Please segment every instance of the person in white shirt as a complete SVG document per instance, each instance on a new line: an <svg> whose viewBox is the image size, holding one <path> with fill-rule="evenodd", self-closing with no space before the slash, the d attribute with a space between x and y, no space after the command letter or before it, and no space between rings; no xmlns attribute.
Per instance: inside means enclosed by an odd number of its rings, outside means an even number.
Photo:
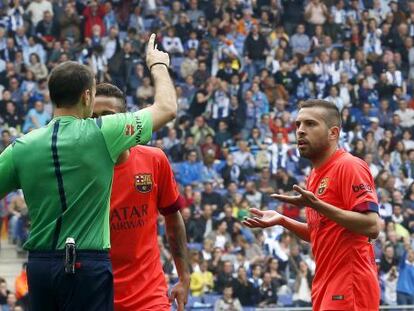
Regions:
<svg viewBox="0 0 414 311"><path fill-rule="evenodd" d="M403 99L398 102L400 108L393 113L396 114L400 117L401 122L400 123L401 127L408 128L414 126L414 109L410 108L407 107L407 101Z"/></svg>
<svg viewBox="0 0 414 311"><path fill-rule="evenodd" d="M180 38L176 36L175 35L175 31L173 27L170 27L167 32L167 35L163 37L162 42L162 43L164 50L170 54L175 55L181 55L184 53L184 49Z"/></svg>
<svg viewBox="0 0 414 311"><path fill-rule="evenodd" d="M33 26L37 26L38 22L42 20L45 11L49 11L53 16L53 8L51 2L47 0L34 0L36 1L31 1L29 5L26 10L30 15Z"/></svg>

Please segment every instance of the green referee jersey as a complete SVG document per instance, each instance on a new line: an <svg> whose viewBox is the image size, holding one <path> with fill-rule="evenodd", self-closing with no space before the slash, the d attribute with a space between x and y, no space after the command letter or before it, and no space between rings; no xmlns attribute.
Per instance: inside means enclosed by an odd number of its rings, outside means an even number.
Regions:
<svg viewBox="0 0 414 311"><path fill-rule="evenodd" d="M98 119L80 119L69 116L55 117L47 126L33 131L18 139L0 155L0 198L14 189L22 188L28 208L31 221L30 235L24 247L29 250L48 250L63 249L67 237L74 237L78 249L91 250L105 250L110 248L109 221L109 207L113 170L115 163L122 152L137 144L145 144L150 140L152 132L152 118L149 112L137 112L105 116Z"/></svg>

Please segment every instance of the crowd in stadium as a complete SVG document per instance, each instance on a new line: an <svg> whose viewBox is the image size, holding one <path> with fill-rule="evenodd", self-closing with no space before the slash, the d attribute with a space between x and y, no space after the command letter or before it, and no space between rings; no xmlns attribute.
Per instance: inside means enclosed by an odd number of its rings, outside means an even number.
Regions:
<svg viewBox="0 0 414 311"><path fill-rule="evenodd" d="M280 305L311 306L311 284L315 266L309 245L279 227L253 231L241 224L250 207L273 209L298 220L305 221L304 208L282 204L270 198L271 193L289 193L295 183L305 187L305 180L310 171L310 163L300 157L296 149L294 121L299 103L309 98L325 99L334 103L341 112L343 125L340 142L341 147L367 162L374 177L380 204L379 212L383 221L380 235L374 244L384 305L414 304L414 257L406 254L414 245L414 20L414 0L362 0L184 0L180 1L148 0L79 1L69 0L0 0L0 152L21 135L47 124L53 114L47 86L48 74L54 66L67 60L74 60L91 67L98 82L111 82L125 92L129 110L134 111L153 103L154 89L145 61L145 43L152 32L157 33L158 47L171 55L171 73L175 82L179 105L177 120L153 135L152 144L164 150L172 165L186 205L181 212L186 225L191 267L190 304L214 304L217 310L234 296L234 311L246 307L268 307ZM0 202L0 216L7 227L10 240L20 249L27 237L30 224L23 196L17 191ZM160 215L158 229L161 258L167 280L172 283L178 278L165 237L165 223ZM15 287L0 280L0 304L4 310L23 310L24 303L16 303ZM17 296L20 302L26 294L19 292Z"/></svg>

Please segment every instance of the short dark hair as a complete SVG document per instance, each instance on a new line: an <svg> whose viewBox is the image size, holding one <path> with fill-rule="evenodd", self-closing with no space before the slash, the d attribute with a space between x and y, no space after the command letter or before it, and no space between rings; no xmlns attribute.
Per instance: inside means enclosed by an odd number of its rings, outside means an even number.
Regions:
<svg viewBox="0 0 414 311"><path fill-rule="evenodd" d="M62 107L72 107L77 105L84 91L88 89L92 89L94 82L94 75L90 68L86 66L73 61L67 61L55 67L52 71L49 78L48 85L51 100L54 105L59 108Z"/></svg>
<svg viewBox="0 0 414 311"><path fill-rule="evenodd" d="M119 100L121 108L121 112L126 112L127 109L126 105L126 101L123 93L117 86L107 83L101 83L97 85L96 90L96 96L111 97L113 97Z"/></svg>
<svg viewBox="0 0 414 311"><path fill-rule="evenodd" d="M311 99L301 103L299 107L300 109L305 108L321 108L325 110L325 121L328 126L329 127L336 126L341 127L341 118L339 110L336 105L330 102L325 100L315 99Z"/></svg>

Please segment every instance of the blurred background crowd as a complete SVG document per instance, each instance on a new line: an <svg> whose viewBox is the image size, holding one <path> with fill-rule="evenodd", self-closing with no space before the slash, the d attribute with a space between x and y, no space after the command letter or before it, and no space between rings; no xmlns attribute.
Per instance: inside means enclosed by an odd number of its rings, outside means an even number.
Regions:
<svg viewBox="0 0 414 311"><path fill-rule="evenodd" d="M47 76L54 66L69 59L91 66L98 82L111 82L124 91L129 110L134 111L153 103L154 89L145 62L145 45L151 32L157 33L158 47L170 54L179 107L178 118L153 136L152 143L168 155L186 203L182 213L186 225L191 261L191 305L215 305L216 309L230 305L236 310L247 307L310 306L310 291L315 265L309 245L279 227L253 231L240 224L250 208L274 209L294 219L305 221L305 209L271 200L270 193L290 193L293 184L304 185L311 163L300 158L296 149L294 121L299 103L309 98L327 99L335 104L341 112L343 125L340 142L341 147L367 162L375 179L383 223L380 235L374 243L384 304L414 303L414 254L406 256L414 245L414 53L414 0L183 0L179 1L151 0L76 1L72 0L0 0L0 152L21 135L47 124L53 113L47 86ZM19 252L27 236L30 224L24 199L19 191L0 201L0 222ZM25 291L0 280L0 303L5 311L25 309ZM161 257L167 280L174 283L177 276L165 237L165 223L160 215L158 228Z"/></svg>

